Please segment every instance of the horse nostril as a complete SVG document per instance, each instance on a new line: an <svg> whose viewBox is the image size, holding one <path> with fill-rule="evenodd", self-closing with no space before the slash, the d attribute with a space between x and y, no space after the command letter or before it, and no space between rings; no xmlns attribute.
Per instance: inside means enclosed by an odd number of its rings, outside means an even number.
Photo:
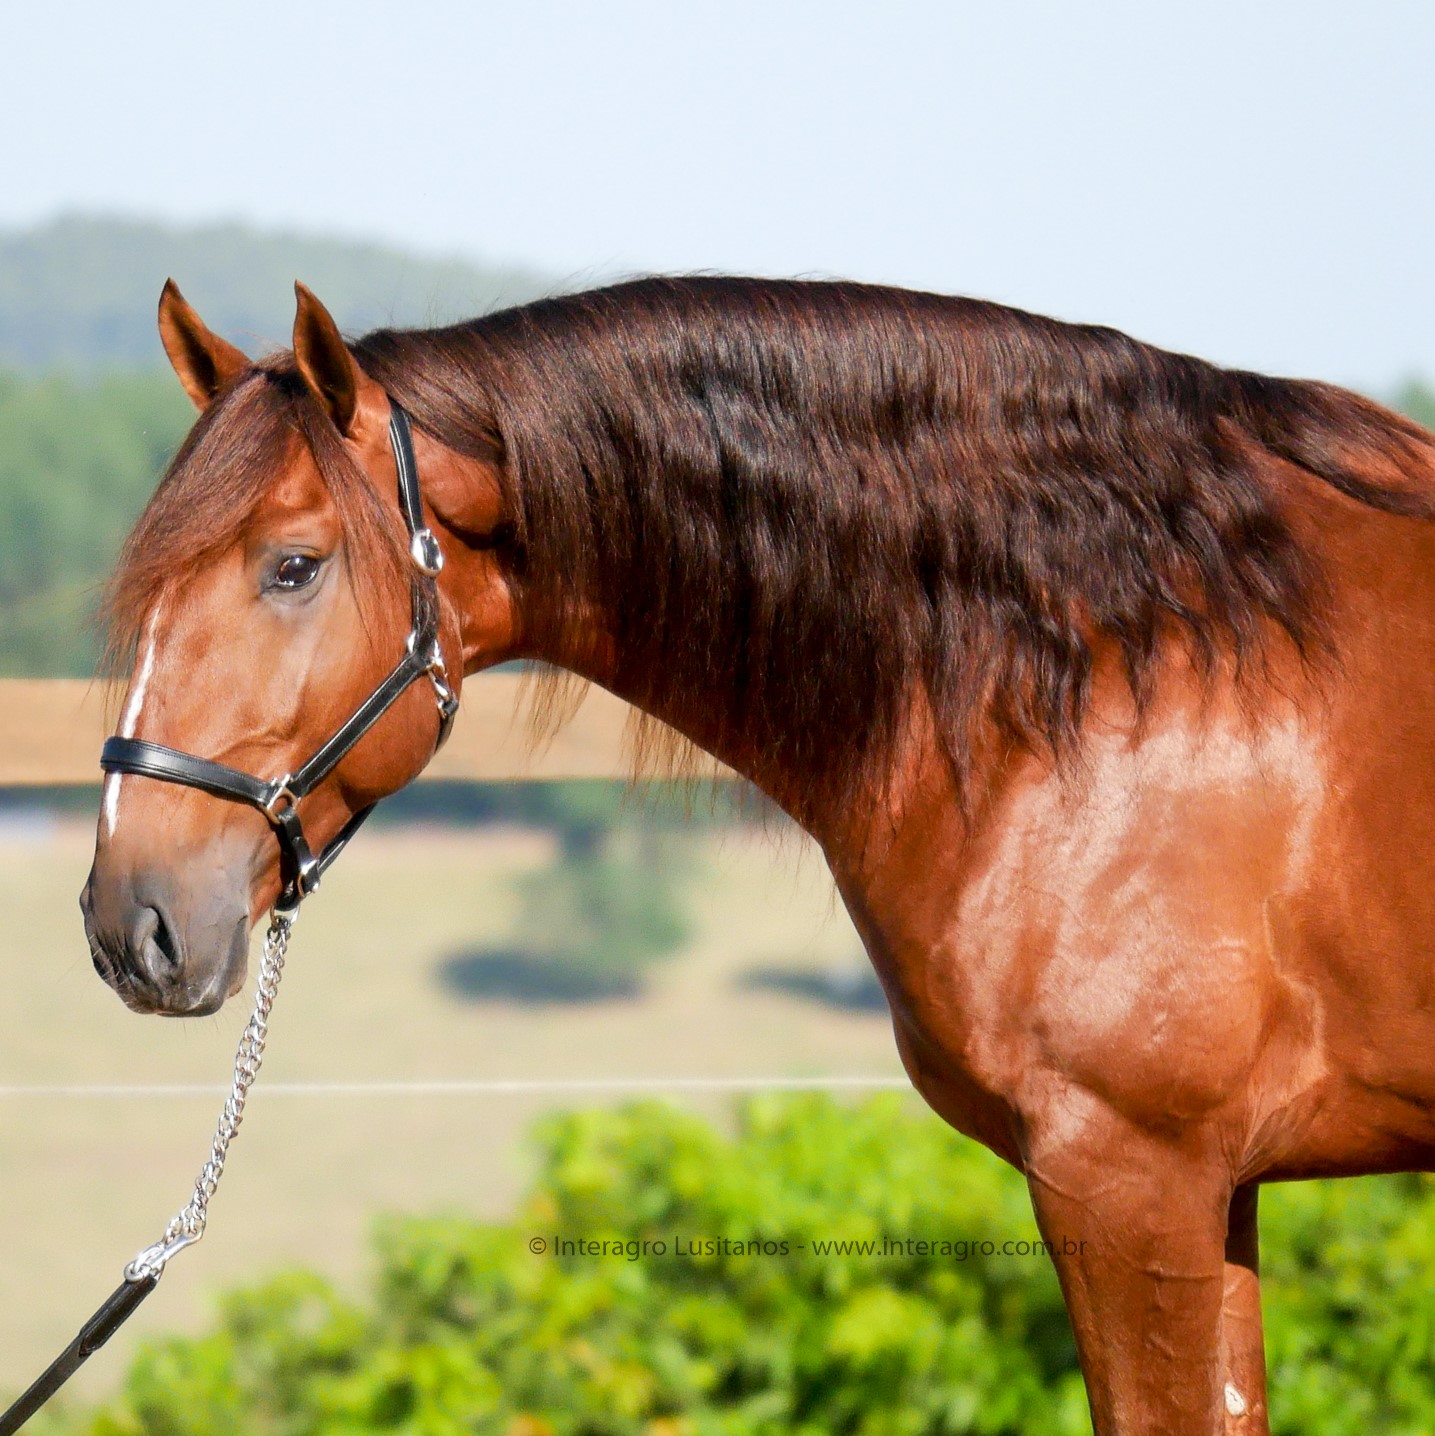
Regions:
<svg viewBox="0 0 1435 1436"><path fill-rule="evenodd" d="M141 910L132 933L132 952L139 969L153 982L162 986L170 981L179 970L181 961L177 940L162 911L152 907L146 907Z"/></svg>
<svg viewBox="0 0 1435 1436"><path fill-rule="evenodd" d="M169 969L173 971L178 969L181 961L177 942L172 929L161 911L158 915L157 926L152 941L158 949Z"/></svg>

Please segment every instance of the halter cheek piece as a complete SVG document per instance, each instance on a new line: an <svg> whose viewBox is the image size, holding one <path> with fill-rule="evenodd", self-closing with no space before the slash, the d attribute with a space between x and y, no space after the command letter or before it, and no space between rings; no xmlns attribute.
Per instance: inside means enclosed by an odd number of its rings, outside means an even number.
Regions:
<svg viewBox="0 0 1435 1436"><path fill-rule="evenodd" d="M436 750L447 739L459 701L450 687L440 646L437 580L444 558L433 531L425 526L409 419L402 409L391 403L390 440L397 470L399 500L410 542L412 622L404 653L390 673L344 723L298 770L268 782L229 766L138 738L110 737L102 747L101 766L106 773L132 774L178 783L257 808L269 822L279 843L283 888L276 908L292 912L302 899L317 888L320 879L370 813L373 805L356 813L316 858L306 841L297 803L314 790L414 681L427 677L434 687L440 721Z"/></svg>

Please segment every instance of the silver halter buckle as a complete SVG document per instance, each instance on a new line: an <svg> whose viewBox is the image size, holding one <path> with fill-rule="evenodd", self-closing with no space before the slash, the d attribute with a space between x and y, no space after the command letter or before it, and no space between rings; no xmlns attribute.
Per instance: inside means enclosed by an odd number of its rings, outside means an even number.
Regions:
<svg viewBox="0 0 1435 1436"><path fill-rule="evenodd" d="M410 545L410 557L416 569L427 577L436 578L442 570L444 563L444 555L436 537L430 528L422 527L414 531Z"/></svg>
<svg viewBox="0 0 1435 1436"><path fill-rule="evenodd" d="M287 774L272 785L262 805L261 810L272 826L278 826L282 812L297 807L297 798L290 788L292 775Z"/></svg>

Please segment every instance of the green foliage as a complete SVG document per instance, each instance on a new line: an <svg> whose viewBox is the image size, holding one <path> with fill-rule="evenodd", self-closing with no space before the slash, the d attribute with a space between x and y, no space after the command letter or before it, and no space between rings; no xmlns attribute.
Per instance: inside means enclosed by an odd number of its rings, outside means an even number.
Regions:
<svg viewBox="0 0 1435 1436"><path fill-rule="evenodd" d="M1394 407L1427 428L1435 432L1435 391L1422 381L1411 379L1401 388L1391 401Z"/></svg>
<svg viewBox="0 0 1435 1436"><path fill-rule="evenodd" d="M0 363L26 368L94 369L101 366L165 364L155 325L156 304L165 278L172 275L212 328L254 353L287 346L294 313L293 281L301 279L322 298L346 331L358 332L384 324L433 324L452 321L548 292L553 286L532 272L512 267L484 267L458 260L425 258L375 244L289 233L261 233L237 224L182 229L133 219L71 216L29 230L0 232Z"/></svg>
<svg viewBox="0 0 1435 1436"><path fill-rule="evenodd" d="M104 581L127 530L151 493L160 471L192 422L193 410L171 375L155 373L114 374L81 381L57 376L31 380L0 372L0 676L88 675L98 650L91 619Z"/></svg>
<svg viewBox="0 0 1435 1436"><path fill-rule="evenodd" d="M896 1098L849 1107L824 1099L765 1099L745 1104L731 1138L697 1118L657 1104L561 1116L543 1125L539 1179L514 1223L488 1227L460 1219L387 1219L377 1231L378 1274L369 1298L350 1302L316 1277L292 1272L225 1300L219 1325L207 1335L152 1345L134 1362L121 1397L103 1414L60 1425L71 1436L186 1436L481 1432L590 1436L978 1432L1067 1433L1085 1430L1084 1404L1055 1280L1045 1261L817 1255L814 1240L892 1235L978 1238L1035 1235L1021 1182L982 1152ZM555 1255L555 1243L572 1238L666 1241L664 1255ZM720 1249L728 1244L769 1243L773 1255ZM706 1239L718 1250L678 1255Z"/></svg>
<svg viewBox="0 0 1435 1436"><path fill-rule="evenodd" d="M1072 1343L1052 1270L1043 1256L823 1255L814 1244L827 1239L1031 1240L1035 1234L1022 1180L991 1156L895 1096L849 1105L817 1097L763 1097L742 1105L732 1135L667 1106L646 1104L553 1117L541 1126L539 1175L513 1222L487 1226L457 1217L384 1219L375 1233L377 1268L369 1293L354 1300L315 1275L292 1271L226 1297L209 1333L150 1344L133 1363L119 1397L102 1412L51 1416L47 1436L450 1436L947 1436L948 1432L1056 1436L1090 1431ZM1264 1262L1275 1432L1310 1436L1412 1436L1435 1429L1435 1313L1428 1286L1435 1255L1435 1181L1412 1177L1270 1189L1265 1195ZM562 1251L561 1241L634 1243L600 1256Z"/></svg>
<svg viewBox="0 0 1435 1436"><path fill-rule="evenodd" d="M1269 1218L1261 1223L1270 1257L1264 1275L1272 1406L1278 1418L1277 1431L1332 1436L1426 1436L1435 1429L1435 1298L1430 1279L1435 1267L1435 1179L1408 1175L1351 1182L1307 1183L1267 1190L1262 1199Z"/></svg>

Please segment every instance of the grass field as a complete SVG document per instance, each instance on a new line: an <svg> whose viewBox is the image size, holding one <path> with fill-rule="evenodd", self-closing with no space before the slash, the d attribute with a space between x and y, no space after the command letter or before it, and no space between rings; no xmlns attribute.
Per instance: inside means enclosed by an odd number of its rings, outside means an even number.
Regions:
<svg viewBox="0 0 1435 1436"><path fill-rule="evenodd" d="M695 938L677 960L655 972L643 996L568 1006L461 1000L436 979L446 959L503 938L511 907L506 880L550 855L544 836L519 830L458 832L394 827L364 833L332 873L295 932L266 1064L202 1245L175 1264L147 1308L82 1377L81 1396L112 1386L137 1338L199 1321L214 1291L282 1263L305 1262L347 1281L361 1273L366 1223L377 1209L502 1213L526 1176L521 1134L541 1111L582 1101L570 1095L388 1096L377 1098L265 1095L265 1082L493 1078L901 1075L885 1015L846 1011L743 981L747 973L776 964L816 969L857 955L857 943L815 850L788 836L780 843L744 829L698 839L703 877L693 888ZM50 1358L187 1196L221 1101L216 1097L0 1097L0 1391L21 1386ZM130 1015L91 970L76 902L89 863L93 830L78 822L0 829L0 901L7 918L1 966L0 1084L225 1083L250 994L213 1017L182 1023ZM719 1112L728 1098L691 1095L680 1099Z"/></svg>

